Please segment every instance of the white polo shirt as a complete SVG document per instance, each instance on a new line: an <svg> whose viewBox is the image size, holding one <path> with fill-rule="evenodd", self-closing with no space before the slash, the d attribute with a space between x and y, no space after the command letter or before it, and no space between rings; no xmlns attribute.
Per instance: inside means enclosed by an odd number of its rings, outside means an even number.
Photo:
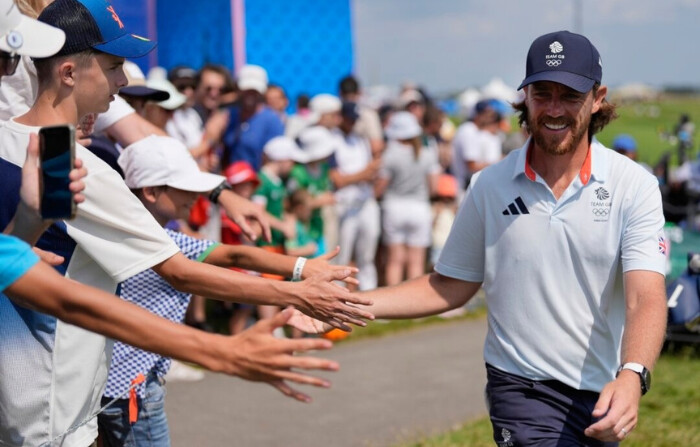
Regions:
<svg viewBox="0 0 700 447"><path fill-rule="evenodd" d="M501 370L534 380L554 379L577 389L599 391L611 380L618 365L625 318L625 306L622 271L647 270L665 274L665 243L662 230L664 221L657 179L637 164L594 141L579 175L557 201L543 179L527 164L529 140L524 147L512 152L504 160L481 171L473 178L435 270L445 276L482 283L487 299L489 327L484 352L486 362Z"/></svg>
<svg viewBox="0 0 700 447"><path fill-rule="evenodd" d="M0 446L36 446L44 444L84 421L88 422L52 443L51 447L84 447L91 444L97 436L96 418L89 418L98 408L109 369L112 341L102 336L63 322L55 318L17 305L4 295L0 295ZM180 250L113 169L82 146L76 144L76 155L81 158L89 173L85 179L85 201L79 205L75 219L69 222L58 222L41 239L42 247L61 254L66 258L66 277L114 294L119 283L175 255ZM24 164L29 134L38 132L39 128L8 121L0 126L0 158L4 159L3 169L18 168ZM9 176L9 172L0 172L4 176Z"/></svg>

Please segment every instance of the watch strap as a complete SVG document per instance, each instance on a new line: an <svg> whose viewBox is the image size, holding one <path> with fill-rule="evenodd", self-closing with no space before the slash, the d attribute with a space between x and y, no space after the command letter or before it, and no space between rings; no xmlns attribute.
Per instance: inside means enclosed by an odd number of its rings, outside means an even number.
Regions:
<svg viewBox="0 0 700 447"><path fill-rule="evenodd" d="M633 362L627 362L619 367L617 372L616 377L624 370L629 370L635 372L639 376L641 388L641 394L644 395L649 390L650 384L650 373L647 368L643 365L639 363Z"/></svg>

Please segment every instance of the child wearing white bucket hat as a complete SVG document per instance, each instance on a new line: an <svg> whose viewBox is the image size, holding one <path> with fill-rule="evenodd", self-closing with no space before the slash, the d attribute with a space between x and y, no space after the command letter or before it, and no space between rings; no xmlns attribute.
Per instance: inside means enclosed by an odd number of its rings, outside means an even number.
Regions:
<svg viewBox="0 0 700 447"><path fill-rule="evenodd" d="M301 189L306 189L312 197L310 203L313 210L309 224L309 235L318 247L317 255L325 253L329 243L335 246L334 240L326 240L326 227L325 219L335 203L334 195L331 190L328 159L335 151L339 144L338 137L334 135L326 128L322 126L313 126L302 131L297 139L302 149L307 154L307 164L297 164L292 170L286 188L291 192ZM327 223L332 226L332 221Z"/></svg>
<svg viewBox="0 0 700 447"><path fill-rule="evenodd" d="M198 194L211 190L223 181L223 177L201 171L185 146L171 137L151 136L127 147L120 156L119 163L125 173L125 181L158 223L164 226L171 220L186 217ZM122 422L129 410L129 399L120 399L108 410L99 415L99 422L107 437L126 435L119 430L129 430L138 438L139 433L150 433L139 429L134 424L152 424L158 420L163 425L157 428L167 434L167 420L158 414L164 414L163 397L163 378L171 366L171 359L135 348L117 341L114 346L108 380L103 396L103 404L121 396L138 373L147 372L150 380L136 390L140 398L136 402L139 410L148 406L149 417L124 428ZM270 272L299 280L328 269L336 271L345 268L328 265L329 256L311 260L270 253L252 246L218 244L212 241L200 240L166 228L167 232L185 256L193 260L223 267L233 267ZM121 297L175 322L182 322L191 295L174 289L151 269L123 281L121 289ZM145 439L134 439L135 445L150 444ZM278 297L264 303L285 304ZM222 270L223 274L238 275L242 278L250 276ZM261 304L257 299L250 303Z"/></svg>

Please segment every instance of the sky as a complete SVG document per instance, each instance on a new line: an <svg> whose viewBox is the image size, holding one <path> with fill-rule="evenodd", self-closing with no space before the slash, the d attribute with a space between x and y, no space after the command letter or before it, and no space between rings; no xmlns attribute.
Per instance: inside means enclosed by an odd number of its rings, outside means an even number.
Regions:
<svg viewBox="0 0 700 447"><path fill-rule="evenodd" d="M599 50L603 63L603 83L611 87L640 82L657 87L670 86L700 86L700 0L357 0L352 1L356 73L364 85L398 85L405 81L412 81L424 86L432 93L442 94L482 86L495 76L516 88L524 76L526 55L531 42L540 35L564 29L584 34Z"/></svg>

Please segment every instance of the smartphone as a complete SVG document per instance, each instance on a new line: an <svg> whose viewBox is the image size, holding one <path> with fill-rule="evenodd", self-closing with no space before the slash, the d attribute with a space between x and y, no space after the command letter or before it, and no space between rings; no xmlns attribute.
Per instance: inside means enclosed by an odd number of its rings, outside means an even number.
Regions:
<svg viewBox="0 0 700 447"><path fill-rule="evenodd" d="M71 125L61 125L57 126L42 127L39 131L40 149L40 190L41 198L40 213L43 219L72 219L76 212L76 205L73 199L73 195L69 189L70 182L69 175L74 166L75 154L75 128Z"/></svg>

